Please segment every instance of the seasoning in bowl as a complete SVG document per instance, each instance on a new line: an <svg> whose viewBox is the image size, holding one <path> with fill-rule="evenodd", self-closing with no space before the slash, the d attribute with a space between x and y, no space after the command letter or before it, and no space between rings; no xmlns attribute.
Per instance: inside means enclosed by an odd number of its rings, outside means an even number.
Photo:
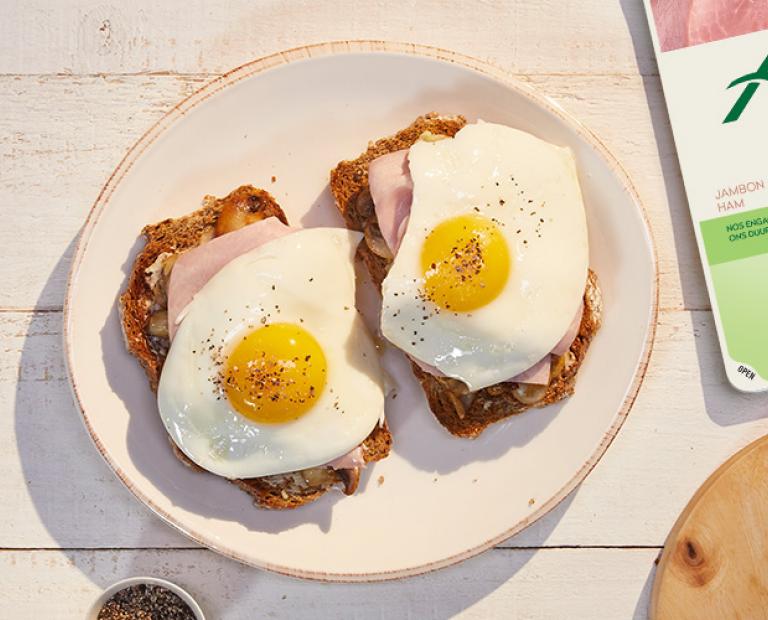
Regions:
<svg viewBox="0 0 768 620"><path fill-rule="evenodd" d="M118 591L107 600L98 613L97 620L196 620L195 613L178 595L163 586L144 584L139 584L130 586Z"/></svg>

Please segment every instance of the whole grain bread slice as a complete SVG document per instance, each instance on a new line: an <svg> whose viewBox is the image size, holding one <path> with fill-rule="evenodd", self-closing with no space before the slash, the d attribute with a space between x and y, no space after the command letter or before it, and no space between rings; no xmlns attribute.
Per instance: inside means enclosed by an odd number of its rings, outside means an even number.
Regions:
<svg viewBox="0 0 768 620"><path fill-rule="evenodd" d="M285 213L268 192L246 184L221 199L206 195L200 209L188 215L146 226L142 232L146 240L145 245L134 261L126 288L119 301L122 328L127 348L138 360L144 369L152 389L156 391L164 361L170 346L167 327L167 284L176 256L217 236L266 217L276 217L287 224ZM251 495L256 505L263 508L286 509L295 508L315 500L332 488L342 486L345 493L350 494L356 491L360 470L335 470L330 467L316 467L310 469L265 477L231 480L237 486ZM365 462L380 460L388 455L392 440L386 425L377 425L361 445ZM175 444L169 437L174 454L189 467L202 472Z"/></svg>
<svg viewBox="0 0 768 620"><path fill-rule="evenodd" d="M424 392L431 410L439 422L452 434L461 437L476 437L491 424L532 408L547 406L565 398L573 393L577 374L592 339L600 326L602 311L602 300L596 274L590 270L584 292L584 311L578 335L567 353L554 361L548 386L534 386L509 382L501 383L470 393L463 382L449 378L433 376L412 363L412 369ZM364 232L365 237L358 248L357 255L362 258L379 290L393 259L381 236L368 183L368 165L374 159L388 153L409 148L426 133L436 136L452 137L467 123L463 116L443 116L431 113L419 117L410 125L392 136L373 141L364 152L354 160L342 161L330 172L330 186L337 206L348 228Z"/></svg>

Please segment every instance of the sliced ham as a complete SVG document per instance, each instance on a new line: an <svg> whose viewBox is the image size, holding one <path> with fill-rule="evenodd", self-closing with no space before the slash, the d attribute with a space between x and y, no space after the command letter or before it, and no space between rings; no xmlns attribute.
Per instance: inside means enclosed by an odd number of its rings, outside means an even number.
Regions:
<svg viewBox="0 0 768 620"><path fill-rule="evenodd" d="M651 5L659 41L660 48L663 52L682 48L688 46L688 17L692 0L652 0Z"/></svg>
<svg viewBox="0 0 768 620"><path fill-rule="evenodd" d="M172 340L175 333L180 314L192 300L195 294L223 267L235 258L272 240L296 230L284 224L272 216L216 238L182 254L175 263L171 273L168 291L168 318L169 334Z"/></svg>
<svg viewBox="0 0 768 620"><path fill-rule="evenodd" d="M352 469L358 467L365 467L366 463L363 454L362 446L358 446L350 452L327 463L327 466L329 466L336 470L343 469Z"/></svg>
<svg viewBox="0 0 768 620"><path fill-rule="evenodd" d="M688 19L688 45L694 45L719 40L768 28L768 3L764 0L691 0Z"/></svg>
<svg viewBox="0 0 768 620"><path fill-rule="evenodd" d="M412 356L408 355L407 357L423 371L434 376L439 377L444 377L448 376L435 367L428 364Z"/></svg>
<svg viewBox="0 0 768 620"><path fill-rule="evenodd" d="M528 369L508 380L511 382L539 385L549 385L551 362L551 355L548 355Z"/></svg>
<svg viewBox="0 0 768 620"><path fill-rule="evenodd" d="M369 185L376 215L382 235L389 248L395 254L406 231L413 195L413 184L408 164L408 150L401 150L379 157L369 163ZM506 380L512 382L545 385L549 384L549 375L552 358L548 355L525 371ZM557 356L563 355L570 347L579 331L583 310L583 304L581 304L567 331L550 353ZM424 371L438 377L447 376L436 368L415 358L409 358Z"/></svg>
<svg viewBox="0 0 768 620"><path fill-rule="evenodd" d="M552 350L551 353L556 356L560 356L566 353L575 339L579 332L584 309L583 302L579 306L579 308L566 333Z"/></svg>
<svg viewBox="0 0 768 620"><path fill-rule="evenodd" d="M768 29L768 4L763 0L652 0L651 4L661 50L665 52L690 46L719 40L761 30Z"/></svg>
<svg viewBox="0 0 768 620"><path fill-rule="evenodd" d="M508 379L507 382L513 382L540 385L548 385L549 381L549 374L551 366L551 357L549 354L544 358L523 372ZM425 363L410 355L409 357L414 363L425 372L437 377L447 377L444 373L435 367Z"/></svg>
<svg viewBox="0 0 768 620"><path fill-rule="evenodd" d="M397 252L407 224L413 195L413 185L408 165L408 150L402 150L384 155L370 162L368 174L369 186L382 236L393 254Z"/></svg>

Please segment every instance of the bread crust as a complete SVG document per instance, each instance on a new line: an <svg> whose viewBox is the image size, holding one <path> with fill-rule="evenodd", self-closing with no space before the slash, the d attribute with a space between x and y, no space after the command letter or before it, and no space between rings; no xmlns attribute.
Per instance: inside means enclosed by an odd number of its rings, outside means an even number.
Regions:
<svg viewBox="0 0 768 620"><path fill-rule="evenodd" d="M169 339L149 334L150 318L166 310L167 279L175 256L212 239L223 212L236 208L246 212L249 222L274 216L287 225L286 216L274 198L267 192L249 185L238 188L225 197L218 199L213 196L204 196L202 208L188 215L146 226L141 232L147 241L133 263L126 288L119 300L121 323L127 348L136 357L146 373L152 390L156 392L162 368L170 343ZM329 467L320 467L302 471L257 478L229 480L249 494L258 507L272 509L292 509L316 500L330 489L341 485L346 493L353 493L356 487L360 471L336 470ZM361 445L365 462L371 462L385 458L390 450L392 439L386 425L377 425ZM184 464L197 471L205 471L190 460L169 437L169 442L174 453ZM148 269L159 274L154 279L148 275Z"/></svg>
<svg viewBox="0 0 768 620"><path fill-rule="evenodd" d="M596 274L589 270L584 296L584 311L578 335L561 362L561 369L551 377L549 385L541 391L539 400L527 404L516 397L524 388L513 382L504 382L470 393L463 382L448 378L432 376L412 362L412 371L422 388L432 412L443 427L453 435L466 438L475 438L491 424L533 408L544 407L566 398L574 392L576 376L592 339L600 327L602 312L602 300ZM355 159L342 161L330 172L330 186L337 206L348 228L365 232L366 236L358 247L357 256L364 262L379 291L393 259L382 251L377 239L371 239L379 232L368 183L368 165L373 159L395 151L410 148L424 132L452 137L467 123L462 116L445 117L431 113L419 117L410 125L392 136L370 143L366 151Z"/></svg>

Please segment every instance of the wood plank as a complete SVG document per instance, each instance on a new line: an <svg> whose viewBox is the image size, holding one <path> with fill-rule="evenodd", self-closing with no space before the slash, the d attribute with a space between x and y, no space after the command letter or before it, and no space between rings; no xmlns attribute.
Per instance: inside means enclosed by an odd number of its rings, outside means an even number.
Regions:
<svg viewBox="0 0 768 620"><path fill-rule="evenodd" d="M201 86L208 78L188 76L183 79L143 76L130 78L114 77L77 78L0 78L0 165L0 207L9 225L0 226L0 243L13 261L2 261L0 273L0 307L19 307L60 308L76 236L103 184L133 142L173 104ZM51 109L51 102L55 102L55 114Z"/></svg>
<svg viewBox="0 0 768 620"><path fill-rule="evenodd" d="M167 578L188 589L198 600L205 613L212 619L290 618L296 620L322 618L351 619L375 618L383 620L456 618L466 620L505 618L591 620L602 618L646 618L650 578L658 551L654 549L618 550L495 550L458 566L408 580L378 584L327 584L304 582L251 569L202 550L87 551L0 552L0 574L4 575L3 595L0 599L0 616L8 618L80 618L103 589L115 581L131 576L150 575Z"/></svg>
<svg viewBox="0 0 768 620"><path fill-rule="evenodd" d="M736 393L724 379L710 312L661 312L655 349L644 386L622 430L599 464L577 491L538 523L506 542L505 546L640 545L660 546L691 494L722 461L749 441L768 432L764 397ZM61 315L57 313L5 313L0 313L0 443L0 495L5 499L0 505L0 547L160 547L192 546L189 542L164 525L135 501L106 467L91 444L72 403L61 357Z"/></svg>
<svg viewBox="0 0 768 620"><path fill-rule="evenodd" d="M12 216L13 225L0 228L0 242L14 261L0 261L0 308L60 308L75 237L104 181L127 149L163 112L208 79L200 76L58 77L0 77L0 108L5 112L0 119L0 208ZM527 79L591 127L617 156L633 178L646 205L657 241L661 278L661 308L705 309L709 307L658 78L654 77L608 76L536 75ZM51 114L50 101L56 101L56 114Z"/></svg>
<svg viewBox="0 0 768 620"><path fill-rule="evenodd" d="M0 547L159 546L192 545L189 541L157 519L122 486L95 449L73 404L61 352L61 313L22 315L0 313L0 401L2 435L0 465L4 474L0 479L0 513L3 525L0 535Z"/></svg>
<svg viewBox="0 0 768 620"><path fill-rule="evenodd" d="M641 3L633 2L612 3L599 0L565 3L555 0L536 3L490 0L448 8L439 0L406 0L394 5L387 1L359 2L352 0L300 0L293 2L233 0L195 0L183 4L137 0L127 4L69 0L52 3L45 0L10 0L0 10L0 73L10 74L179 72L186 73L220 73L258 57L312 42L351 39L370 39L415 42L462 51L521 72L634 72L638 64L644 73L656 71Z"/></svg>

